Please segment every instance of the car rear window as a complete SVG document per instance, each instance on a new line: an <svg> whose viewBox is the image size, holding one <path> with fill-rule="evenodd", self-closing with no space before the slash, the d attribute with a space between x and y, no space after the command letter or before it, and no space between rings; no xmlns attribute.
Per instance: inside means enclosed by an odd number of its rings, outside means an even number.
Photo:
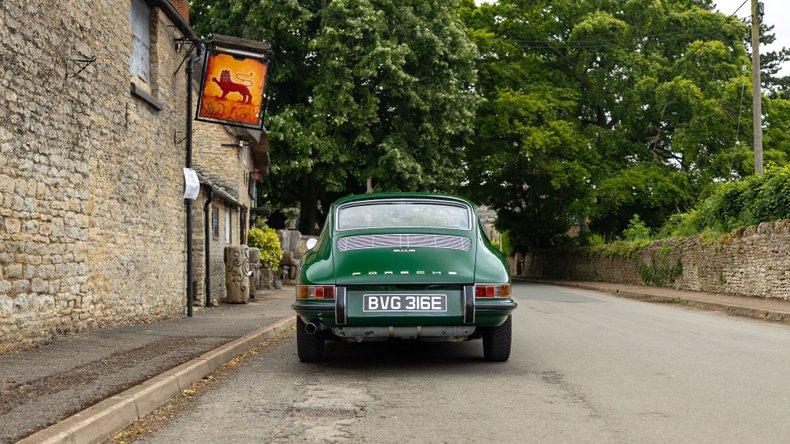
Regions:
<svg viewBox="0 0 790 444"><path fill-rule="evenodd" d="M461 204L439 202L407 201L377 202L370 202L347 204L338 208L336 230L347 230L371 228L440 228L464 230L469 230L471 217L468 206Z"/></svg>

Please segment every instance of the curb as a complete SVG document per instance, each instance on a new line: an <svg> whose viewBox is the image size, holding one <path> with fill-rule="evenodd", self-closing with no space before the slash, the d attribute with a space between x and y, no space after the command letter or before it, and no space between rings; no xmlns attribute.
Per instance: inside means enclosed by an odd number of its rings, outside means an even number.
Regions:
<svg viewBox="0 0 790 444"><path fill-rule="evenodd" d="M295 316L290 316L260 328L253 332L216 348L127 390L104 400L51 426L22 439L19 443L91 443L104 442L113 434L140 419L169 400L196 381L213 372L226 362L237 356L242 354L290 327L295 320Z"/></svg>
<svg viewBox="0 0 790 444"><path fill-rule="evenodd" d="M790 324L790 312L775 311L730 304L696 300L678 296L674 297L658 295L636 291L616 289L587 284L569 283L565 282L523 278L513 279L518 281L538 283L591 290L608 293L617 296L646 302L676 304L712 311L719 311L734 315L756 319Z"/></svg>

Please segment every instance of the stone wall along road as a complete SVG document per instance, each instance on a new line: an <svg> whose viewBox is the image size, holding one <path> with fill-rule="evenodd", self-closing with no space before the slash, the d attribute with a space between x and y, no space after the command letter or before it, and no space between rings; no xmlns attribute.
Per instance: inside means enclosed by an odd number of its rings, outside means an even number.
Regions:
<svg viewBox="0 0 790 444"><path fill-rule="evenodd" d="M522 266L517 267L511 262L512 271L517 275L517 268L522 270L521 276L527 277L609 282L636 285L649 285L696 291L746 296L754 296L790 300L790 220L783 220L739 229L727 234L664 239L653 242L649 247L631 254L607 254L586 250L564 253L540 253L526 256Z"/></svg>

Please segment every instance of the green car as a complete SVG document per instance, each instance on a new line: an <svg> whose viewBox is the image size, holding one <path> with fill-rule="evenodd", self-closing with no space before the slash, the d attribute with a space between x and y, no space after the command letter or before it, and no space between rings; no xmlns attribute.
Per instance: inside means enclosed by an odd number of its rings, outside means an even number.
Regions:
<svg viewBox="0 0 790 444"><path fill-rule="evenodd" d="M491 361L504 361L509 358L511 346L511 312L518 306L511 297L511 287L505 259L484 234L473 204L463 198L421 193L382 193L345 197L332 205L320 236L308 244L309 251L303 257L293 308L297 313L297 342L299 359L304 362L323 360L326 340L360 341L396 338L428 340L463 341L482 337L484 357Z"/></svg>

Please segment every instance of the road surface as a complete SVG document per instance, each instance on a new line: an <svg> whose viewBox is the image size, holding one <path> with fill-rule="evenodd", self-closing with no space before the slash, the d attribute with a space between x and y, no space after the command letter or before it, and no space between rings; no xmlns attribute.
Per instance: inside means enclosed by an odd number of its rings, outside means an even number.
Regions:
<svg viewBox="0 0 790 444"><path fill-rule="evenodd" d="M356 442L568 442L635 441L658 442L790 442L790 327L675 306L639 302L590 291L535 284L516 284L514 294L520 305L515 314L512 358L506 363L483 362L481 341L458 344L406 342L340 344L330 348L330 361L322 364L300 364L297 358L293 337L249 359L235 374L200 395L195 408L187 410L144 439L153 442L349 441Z"/></svg>

